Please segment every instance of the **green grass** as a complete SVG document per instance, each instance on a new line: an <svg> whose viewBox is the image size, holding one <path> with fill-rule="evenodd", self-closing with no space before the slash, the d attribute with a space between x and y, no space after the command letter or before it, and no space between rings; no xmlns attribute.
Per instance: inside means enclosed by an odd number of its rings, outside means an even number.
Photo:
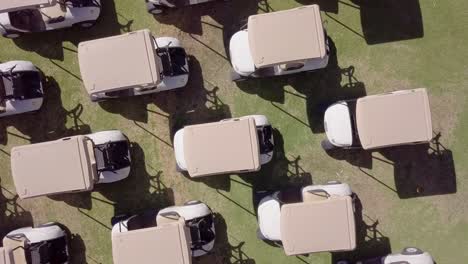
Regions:
<svg viewBox="0 0 468 264"><path fill-rule="evenodd" d="M217 227L219 232L217 246L213 254L194 263L329 263L344 255L326 253L297 257L286 257L281 249L271 247L256 239L255 232L257 226L252 198L254 190L337 180L349 182L362 201L362 221L357 221L360 227L378 222L374 232L369 228L359 228L358 249L344 257L368 256L391 250L396 252L409 245L418 246L432 253L438 263L463 263L467 260L468 206L468 157L465 149L468 144L468 110L467 99L468 69L466 1L420 1L423 33L418 30L416 1L403 1L395 14L389 5L382 11L362 1L348 2L320 1L327 13L321 14L336 50L327 70L311 74L302 74L279 79L253 81L237 86L229 81L230 64L225 58L228 37L247 15L267 11L265 4L247 0L216 3L178 11L158 21L146 13L144 1L103 0L103 17L95 28L85 31L75 29L29 36L17 41L0 39L0 61L21 59L33 61L49 78L46 86L47 100L42 111L36 114L18 116L0 120L0 170L3 199L0 229L2 234L25 224L58 221L66 225L75 235L72 243L74 256L73 263L111 263L110 219L114 214L133 213L194 199L203 200L218 213ZM134 144L132 151L135 163L131 178L120 183L97 187L94 192L20 201L14 200L15 192L11 177L8 154L13 146L55 139L66 135L117 128L126 133ZM90 102L81 83L76 51L80 41L102 37L149 27L155 34L174 36L182 40L191 58L192 75L189 86L183 90L114 101L101 105ZM321 151L320 142L324 137L320 114L326 104L340 99L401 89L427 87L430 94L434 131L441 134L440 143L447 149L440 154L429 154L424 149L407 147L370 153L346 152L333 158ZM193 181L176 172L171 139L175 129L185 124L218 120L227 116L238 116L255 113L266 114L276 129L277 154L273 162L258 173ZM270 0L268 10L280 10L314 2L303 0ZM395 21L410 21L398 30L385 25L380 21L394 18L397 14L409 14ZM413 198L416 185L425 187L422 195ZM456 177L456 193L450 182Z"/></svg>

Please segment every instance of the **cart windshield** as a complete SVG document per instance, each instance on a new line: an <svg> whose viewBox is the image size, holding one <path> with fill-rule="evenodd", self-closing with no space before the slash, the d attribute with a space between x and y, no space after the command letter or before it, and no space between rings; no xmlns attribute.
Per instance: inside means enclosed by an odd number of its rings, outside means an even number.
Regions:
<svg viewBox="0 0 468 264"><path fill-rule="evenodd" d="M36 243L29 245L26 251L26 255L27 263L33 264L52 263L67 263L68 259L67 245L65 237L60 237L55 239L44 242Z"/></svg>
<svg viewBox="0 0 468 264"><path fill-rule="evenodd" d="M6 95L5 87L4 84L3 79L4 78L0 77L0 102L3 101Z"/></svg>
<svg viewBox="0 0 468 264"><path fill-rule="evenodd" d="M24 10L9 12L9 16L11 25L16 28L20 30L28 31L33 32L39 32L45 30L45 24L41 14L40 10L36 9L26 9Z"/></svg>
<svg viewBox="0 0 468 264"><path fill-rule="evenodd" d="M117 142L111 142L95 146L95 153L97 161L97 168L99 172L104 171L114 171L130 166L130 162L128 142L126 141L119 141Z"/></svg>

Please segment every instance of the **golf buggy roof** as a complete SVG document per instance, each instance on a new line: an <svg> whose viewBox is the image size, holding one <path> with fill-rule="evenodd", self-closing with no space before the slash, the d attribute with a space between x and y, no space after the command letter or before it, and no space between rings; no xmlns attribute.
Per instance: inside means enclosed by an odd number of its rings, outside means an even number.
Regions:
<svg viewBox="0 0 468 264"><path fill-rule="evenodd" d="M26 238L22 237L17 238L13 239L6 237L4 237L2 243L3 241L3 246L0 250L0 264L28 264L27 257L26 259L25 249L27 245Z"/></svg>
<svg viewBox="0 0 468 264"><path fill-rule="evenodd" d="M385 94L368 96L357 99L356 110L356 124L360 140L363 148L366 149L421 142L429 142L432 138L432 128L431 115L428 96L425 88L399 91Z"/></svg>
<svg viewBox="0 0 468 264"><path fill-rule="evenodd" d="M78 53L80 69L84 85L87 91L90 95L95 93L108 92L137 87L154 86L160 83L161 79L161 62L157 56L153 37L149 30L141 30L121 35L105 38L83 42L79 44Z"/></svg>
<svg viewBox="0 0 468 264"><path fill-rule="evenodd" d="M113 260L115 264L119 264L138 263L143 264L160 263L183 264L191 264L190 240L190 231L185 225L185 220L181 218L171 223L165 223L160 226L135 230L131 231L112 233L112 240Z"/></svg>
<svg viewBox="0 0 468 264"><path fill-rule="evenodd" d="M1 1L0 2L0 13L9 12L31 8L36 8L50 6L56 4L56 0L3 0Z"/></svg>
<svg viewBox="0 0 468 264"><path fill-rule="evenodd" d="M254 63L257 68L266 67L286 63L302 61L310 59L321 58L325 57L326 51L325 35L321 19L320 10L318 5L311 5L293 9L269 13L250 16L248 20L248 29L250 50L253 57Z"/></svg>
<svg viewBox="0 0 468 264"><path fill-rule="evenodd" d="M187 167L190 176L195 177L226 173L257 170L260 168L259 155L259 144L254 117L244 119L232 119L224 121L184 127L184 150Z"/></svg>
<svg viewBox="0 0 468 264"><path fill-rule="evenodd" d="M11 165L13 178L19 198L28 198L38 196L67 192L91 190L97 175L96 164L94 156L94 147L92 141L84 136L73 136L75 137L66 138L43 143L14 147L11 154Z"/></svg>
<svg viewBox="0 0 468 264"><path fill-rule="evenodd" d="M4 251L6 251L5 248L1 247L0 250L0 264L9 264L8 260L6 258L8 253L6 252Z"/></svg>
<svg viewBox="0 0 468 264"><path fill-rule="evenodd" d="M353 250L356 246L356 237L354 213L351 197L347 196L344 197L332 196L327 199L310 201L298 203L286 204L281 207L281 238L286 255L296 255L328 251L338 251Z"/></svg>

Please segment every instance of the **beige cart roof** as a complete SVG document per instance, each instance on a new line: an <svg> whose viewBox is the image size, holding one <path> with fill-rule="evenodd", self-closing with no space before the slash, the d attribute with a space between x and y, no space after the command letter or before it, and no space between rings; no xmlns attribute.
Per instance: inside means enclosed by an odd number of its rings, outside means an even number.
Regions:
<svg viewBox="0 0 468 264"><path fill-rule="evenodd" d="M48 142L17 147L12 149L11 158L11 165L13 178L18 195L22 198L26 198L65 192L91 190L93 186L93 180L96 176L96 172L93 148L92 142L83 136L76 136L74 137Z"/></svg>
<svg viewBox="0 0 468 264"><path fill-rule="evenodd" d="M369 96L358 99L356 109L356 120L359 137L362 145L364 149L368 149L419 142L427 142L431 140L433 131L432 126L430 109L428 97L426 89L421 88L419 89L400 91L386 94Z"/></svg>
<svg viewBox="0 0 468 264"><path fill-rule="evenodd" d="M160 62L157 58L152 36L149 30L141 30L121 35L79 43L78 53L80 69L84 85L89 94L119 90L139 86L152 86L156 85L161 81L160 72Z"/></svg>
<svg viewBox="0 0 468 264"><path fill-rule="evenodd" d="M0 3L0 13L4 12L8 12L30 8L35 8L53 5L57 1L53 0L1 0Z"/></svg>
<svg viewBox="0 0 468 264"><path fill-rule="evenodd" d="M355 222L351 198L347 196L345 197L332 197L326 200L319 200L311 202L296 203L283 205L281 209L281 236L284 249L287 255L295 255L312 253L316 252L353 250L356 246L356 241Z"/></svg>
<svg viewBox="0 0 468 264"><path fill-rule="evenodd" d="M26 239L24 238L19 238L14 240L7 237L6 236L3 240L3 244L4 248L2 248L4 252L4 256L3 260L6 262L2 263L0 259L0 264L28 264L27 261L24 248L26 245Z"/></svg>
<svg viewBox="0 0 468 264"><path fill-rule="evenodd" d="M245 119L234 119L226 121L184 127L184 150L188 171L191 177L195 177L226 173L248 171L255 171L260 169L259 156L259 145L255 122L253 118Z"/></svg>
<svg viewBox="0 0 468 264"><path fill-rule="evenodd" d="M158 227L148 228L125 232L112 234L112 238L113 258L114 264L127 264L131 263L148 264L160 263L181 264L191 264L190 244L190 232L186 226L182 217L181 221L168 223Z"/></svg>
<svg viewBox="0 0 468 264"><path fill-rule="evenodd" d="M323 58L326 54L326 49L325 36L318 5L311 5L288 10L250 16L248 22L249 43L254 62L257 68L273 66L274 65L317 58Z"/></svg>
<svg viewBox="0 0 468 264"><path fill-rule="evenodd" d="M0 264L9 264L9 261L8 263L6 257L7 255L5 248L1 247L0 250Z"/></svg>

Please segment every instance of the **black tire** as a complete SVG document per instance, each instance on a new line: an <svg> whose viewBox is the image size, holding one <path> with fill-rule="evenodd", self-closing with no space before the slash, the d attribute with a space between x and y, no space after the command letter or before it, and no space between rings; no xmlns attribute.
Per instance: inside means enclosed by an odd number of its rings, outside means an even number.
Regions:
<svg viewBox="0 0 468 264"><path fill-rule="evenodd" d="M340 260L335 263L337 264L350 264L350 262L346 260Z"/></svg>
<svg viewBox="0 0 468 264"><path fill-rule="evenodd" d="M37 228L46 227L55 226L58 224L55 222L47 222L49 223L42 224L37 226Z"/></svg>
<svg viewBox="0 0 468 264"><path fill-rule="evenodd" d="M342 184L342 182L340 181L335 180L333 181L329 181L325 184L328 185L335 185Z"/></svg>
<svg viewBox="0 0 468 264"><path fill-rule="evenodd" d="M16 39L22 36L22 34L17 32L8 32L10 33L5 33L4 32L3 37L11 39Z"/></svg>
<svg viewBox="0 0 468 264"><path fill-rule="evenodd" d="M256 233L257 238L263 241L266 241L267 239L262 233L260 229L261 228L257 228Z"/></svg>
<svg viewBox="0 0 468 264"><path fill-rule="evenodd" d="M81 28L83 28L87 29L93 27L96 23L96 21L85 21L81 22L74 25Z"/></svg>
<svg viewBox="0 0 468 264"><path fill-rule="evenodd" d="M126 214L121 214L123 215L118 215L111 218L111 225L113 226L118 223L126 220L131 217L130 215Z"/></svg>
<svg viewBox="0 0 468 264"><path fill-rule="evenodd" d="M191 205L201 204L202 202L198 200L190 200L192 201L188 201L184 203L184 206Z"/></svg>
<svg viewBox="0 0 468 264"><path fill-rule="evenodd" d="M328 140L323 140L321 143L322 148L326 151L329 151L337 149L337 148L339 148L334 145Z"/></svg>
<svg viewBox="0 0 468 264"><path fill-rule="evenodd" d="M408 248L404 248L402 252L402 255L419 255L424 253L423 251L417 248L413 247L406 247Z"/></svg>
<svg viewBox="0 0 468 264"><path fill-rule="evenodd" d="M163 14L166 8L163 6L157 5L153 3L149 2L147 2L146 5L147 5L147 9L148 13L152 14L153 15L159 15Z"/></svg>
<svg viewBox="0 0 468 264"><path fill-rule="evenodd" d="M233 70L232 72L231 70L231 80L234 82L241 82L247 80L247 78L243 76L242 76Z"/></svg>

